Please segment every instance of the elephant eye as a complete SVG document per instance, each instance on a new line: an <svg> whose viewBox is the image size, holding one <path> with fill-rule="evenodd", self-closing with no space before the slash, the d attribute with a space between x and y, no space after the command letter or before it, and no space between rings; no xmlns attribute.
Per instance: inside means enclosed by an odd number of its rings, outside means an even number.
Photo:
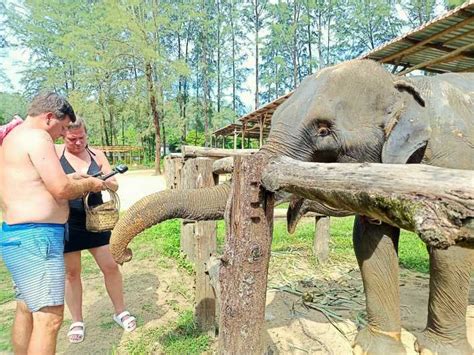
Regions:
<svg viewBox="0 0 474 355"><path fill-rule="evenodd" d="M322 123L318 125L317 134L317 135L321 137L328 136L331 132L329 128L326 124L322 124Z"/></svg>

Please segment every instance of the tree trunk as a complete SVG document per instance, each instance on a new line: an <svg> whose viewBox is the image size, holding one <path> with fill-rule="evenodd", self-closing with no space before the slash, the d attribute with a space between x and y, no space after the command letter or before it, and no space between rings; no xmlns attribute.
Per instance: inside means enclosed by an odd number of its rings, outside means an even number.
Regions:
<svg viewBox="0 0 474 355"><path fill-rule="evenodd" d="M306 2L307 6L307 17L308 15L307 22L307 26L308 44L307 42L308 47L308 51L309 69L309 74L312 74L312 43L311 24L311 20L312 20L311 16L311 12L309 6L308 1Z"/></svg>
<svg viewBox="0 0 474 355"><path fill-rule="evenodd" d="M216 98L217 104L217 112L220 112L221 108L221 98L222 94L221 89L222 91L221 84L221 17L220 0L218 0L214 3L216 4L217 16L217 64L217 100Z"/></svg>
<svg viewBox="0 0 474 355"><path fill-rule="evenodd" d="M458 243L469 243L474 245L474 181L472 171L440 168L425 165L377 164L343 164L305 163L282 157L277 159L269 165L263 175L263 184L271 191L282 190L297 194L303 197L321 202L333 208L353 212L417 233L428 246L436 248L445 248Z"/></svg>
<svg viewBox="0 0 474 355"><path fill-rule="evenodd" d="M234 5L233 1L231 1L230 20L231 31L232 51L232 106L234 114L233 119L233 123L235 123L237 117L236 112L237 112L236 105L237 98L236 95L236 67L235 62L236 58L236 47L235 42L236 44L235 33L235 27L233 15L234 13Z"/></svg>
<svg viewBox="0 0 474 355"><path fill-rule="evenodd" d="M323 68L324 68L324 59L322 47L323 46L322 41L322 16L321 11L322 10L318 9L318 59L319 61L318 66L319 70Z"/></svg>
<svg viewBox="0 0 474 355"><path fill-rule="evenodd" d="M255 0L254 4L255 26L255 109L258 109L259 105L259 37L260 21L258 7L258 0Z"/></svg>
<svg viewBox="0 0 474 355"><path fill-rule="evenodd" d="M187 110L186 112L189 94L188 91L188 78L186 77L184 78L183 89L183 94L184 92L183 101L183 109L182 113L183 123L183 137L182 141L184 142L186 138L187 134ZM188 33L186 40L185 51L185 63L188 64L189 44L189 30Z"/></svg>
<svg viewBox="0 0 474 355"><path fill-rule="evenodd" d="M145 63L145 72L147 83L149 97L149 101L155 130L155 174L160 176L161 172L160 162L161 156L161 143L160 120L159 113L157 108L156 95L154 90L153 75L151 63Z"/></svg>

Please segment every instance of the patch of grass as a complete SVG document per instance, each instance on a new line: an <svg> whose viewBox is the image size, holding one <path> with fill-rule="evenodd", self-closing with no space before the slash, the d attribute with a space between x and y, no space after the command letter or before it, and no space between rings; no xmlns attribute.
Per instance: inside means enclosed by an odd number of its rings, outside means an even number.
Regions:
<svg viewBox="0 0 474 355"><path fill-rule="evenodd" d="M7 314L4 312L2 312L1 317L2 317L2 321L0 323L0 353L11 353L13 349L12 348L10 340L11 330L11 329L13 322L13 317L14 313L12 312Z"/></svg>
<svg viewBox="0 0 474 355"><path fill-rule="evenodd" d="M158 352L168 354L200 354L209 349L210 340L208 336L201 333L198 327L191 310L186 310L179 315L178 320L162 327L147 329L138 339L130 341L126 345L127 352L131 354L140 354L154 352Z"/></svg>
<svg viewBox="0 0 474 355"><path fill-rule="evenodd" d="M279 220L274 223L274 230L272 244L272 251L283 251L304 250L311 254L312 245L314 237L315 222L307 219L301 222L298 226L295 233L291 236L286 229L286 222ZM330 258L335 261L349 261L356 262L354 251L352 238L353 216L338 218L333 217L330 221ZM408 269L424 273L429 272L429 259L425 244L421 240L416 234L405 231L401 231L399 247L399 258L401 266ZM225 225L223 221L219 221L217 229L217 239L221 249L224 242L225 234Z"/></svg>
<svg viewBox="0 0 474 355"><path fill-rule="evenodd" d="M100 328L103 329L111 329L115 327L116 325L116 324L113 320L111 321L102 321L99 325Z"/></svg>
<svg viewBox="0 0 474 355"><path fill-rule="evenodd" d="M10 274L9 273L6 267L1 259L0 260L0 286L1 284L0 291L0 304L2 304L10 301L14 299L14 294L13 287Z"/></svg>
<svg viewBox="0 0 474 355"><path fill-rule="evenodd" d="M187 271L190 275L193 271L193 266L181 255L180 248L180 232L181 224L180 220L175 219L166 221L143 232L133 240L132 244L134 253L134 257L138 260L147 259L151 256L166 256L175 259L180 267Z"/></svg>
<svg viewBox="0 0 474 355"><path fill-rule="evenodd" d="M92 275L96 275L101 272L100 271L100 270L92 255L86 250L85 250L81 252L81 275L84 276Z"/></svg>
<svg viewBox="0 0 474 355"><path fill-rule="evenodd" d="M405 268L423 273L429 273L429 255L425 244L416 234L402 230L400 236L399 251L399 255L400 265Z"/></svg>

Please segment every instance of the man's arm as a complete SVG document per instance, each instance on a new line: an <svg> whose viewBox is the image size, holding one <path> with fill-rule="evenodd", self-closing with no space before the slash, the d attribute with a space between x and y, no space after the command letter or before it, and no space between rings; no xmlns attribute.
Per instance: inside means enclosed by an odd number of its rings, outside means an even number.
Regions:
<svg viewBox="0 0 474 355"><path fill-rule="evenodd" d="M52 139L46 131L36 130L31 135L31 139L29 143L28 153L31 161L32 162L48 190L54 198L70 200L80 197L85 193L90 191L95 192L99 192L105 188L104 181L91 177L78 180L67 177L62 168L59 162Z"/></svg>

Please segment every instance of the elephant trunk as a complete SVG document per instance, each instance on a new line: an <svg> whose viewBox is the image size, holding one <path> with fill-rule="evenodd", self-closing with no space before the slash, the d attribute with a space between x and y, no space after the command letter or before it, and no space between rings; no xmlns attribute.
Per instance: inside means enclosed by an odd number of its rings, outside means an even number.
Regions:
<svg viewBox="0 0 474 355"><path fill-rule="evenodd" d="M131 260L132 256L132 252L127 246L134 237L146 229L165 220L177 218L181 218L193 220L218 220L223 218L226 204L230 189L230 185L227 183L209 188L186 190L166 190L152 194L143 198L130 207L126 213L120 218L112 232L110 243L110 250L115 260L118 264L122 264Z"/></svg>

